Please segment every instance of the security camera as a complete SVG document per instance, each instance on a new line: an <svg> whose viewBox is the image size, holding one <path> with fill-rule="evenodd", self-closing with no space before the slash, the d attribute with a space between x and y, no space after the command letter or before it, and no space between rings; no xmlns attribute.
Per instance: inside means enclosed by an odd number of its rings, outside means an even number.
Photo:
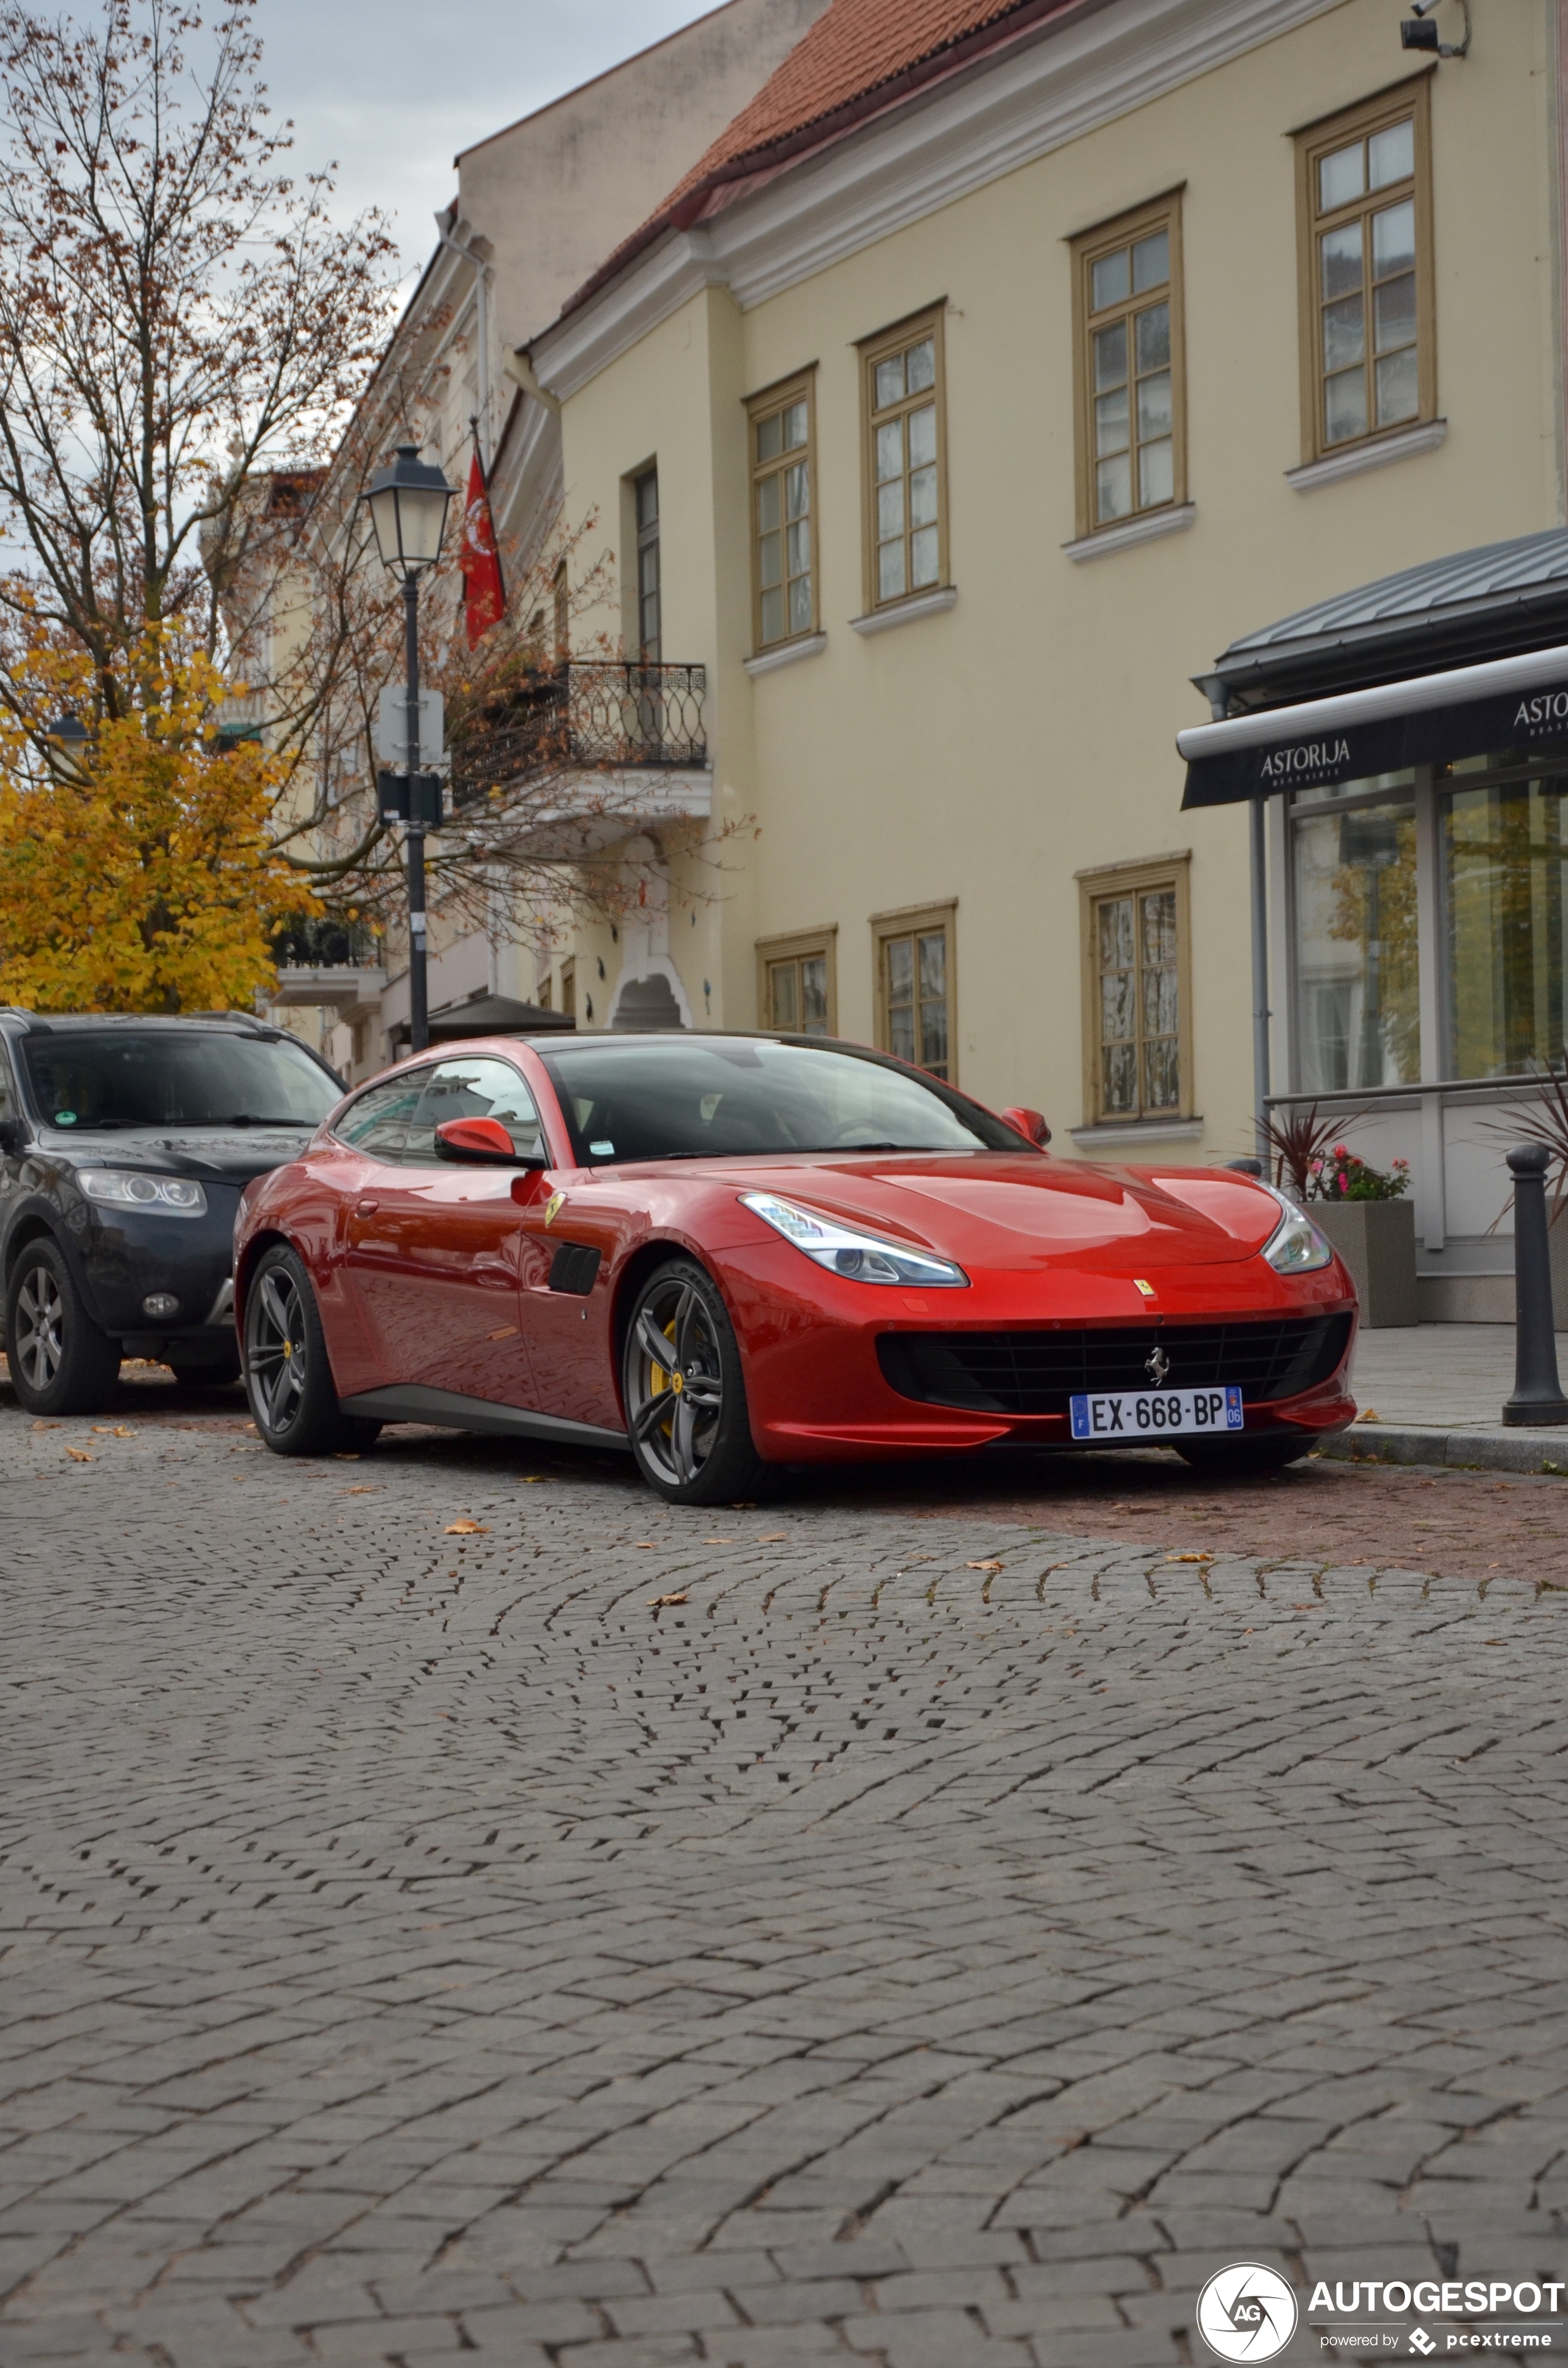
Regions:
<svg viewBox="0 0 1568 2368"><path fill-rule="evenodd" d="M1411 0L1413 15L1400 23L1402 49L1434 54L1443 59L1462 58L1469 52L1471 33L1470 0L1458 0L1464 18L1463 40L1455 45L1441 42L1437 24L1426 21L1438 5L1438 0Z"/></svg>

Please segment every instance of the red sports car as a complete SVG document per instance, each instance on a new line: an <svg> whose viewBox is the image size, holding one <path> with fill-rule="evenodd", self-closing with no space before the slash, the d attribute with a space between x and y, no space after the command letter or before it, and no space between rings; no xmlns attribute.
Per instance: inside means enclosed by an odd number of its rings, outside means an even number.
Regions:
<svg viewBox="0 0 1568 2368"><path fill-rule="evenodd" d="M279 1453L317 1453L369 1441L382 1422L413 1420L628 1451L661 1496L697 1504L756 1495L769 1464L929 1454L1006 1441L1061 1447L1165 1443L1207 1468L1255 1472L1289 1463L1354 1417L1347 1369L1358 1315L1351 1279L1305 1213L1270 1188L1229 1169L1115 1167L1051 1157L1034 1113L1001 1117L903 1062L844 1043L781 1035L713 1033L490 1040L406 1062L338 1105L300 1157L246 1188L236 1227L236 1311L251 1405L261 1437Z"/></svg>

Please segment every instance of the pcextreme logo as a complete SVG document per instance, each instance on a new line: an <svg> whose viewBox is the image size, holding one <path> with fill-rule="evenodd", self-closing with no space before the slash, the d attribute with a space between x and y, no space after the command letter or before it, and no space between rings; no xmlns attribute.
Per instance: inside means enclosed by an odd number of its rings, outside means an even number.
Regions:
<svg viewBox="0 0 1568 2368"><path fill-rule="evenodd" d="M1239 2263L1223 2268L1209 2280L1199 2296L1197 2313L1198 2330L1213 2356L1226 2362L1260 2362L1274 2360L1290 2341L1297 2327L1297 2302L1291 2288L1280 2273L1264 2265Z"/></svg>

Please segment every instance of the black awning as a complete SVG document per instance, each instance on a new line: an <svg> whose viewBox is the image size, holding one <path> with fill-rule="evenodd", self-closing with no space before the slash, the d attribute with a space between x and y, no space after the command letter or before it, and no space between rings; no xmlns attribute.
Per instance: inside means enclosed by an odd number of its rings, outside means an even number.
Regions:
<svg viewBox="0 0 1568 2368"><path fill-rule="evenodd" d="M1558 746L1568 742L1568 647L1560 647L1194 727L1177 734L1177 748L1188 761L1183 810L1250 801L1291 790L1332 786L1418 765L1447 763L1466 756Z"/></svg>

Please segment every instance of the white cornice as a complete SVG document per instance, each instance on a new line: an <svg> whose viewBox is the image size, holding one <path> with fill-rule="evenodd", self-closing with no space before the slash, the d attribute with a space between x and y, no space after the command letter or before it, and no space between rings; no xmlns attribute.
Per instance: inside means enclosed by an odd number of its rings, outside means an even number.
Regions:
<svg viewBox="0 0 1568 2368"><path fill-rule="evenodd" d="M1005 175L1340 5L1340 0L1112 0L1112 4L1058 28L1048 22L1038 33L830 147L819 158L788 169L690 233L668 233L591 301L535 339L530 351L540 380L565 400L706 285L723 284L745 310Z"/></svg>

